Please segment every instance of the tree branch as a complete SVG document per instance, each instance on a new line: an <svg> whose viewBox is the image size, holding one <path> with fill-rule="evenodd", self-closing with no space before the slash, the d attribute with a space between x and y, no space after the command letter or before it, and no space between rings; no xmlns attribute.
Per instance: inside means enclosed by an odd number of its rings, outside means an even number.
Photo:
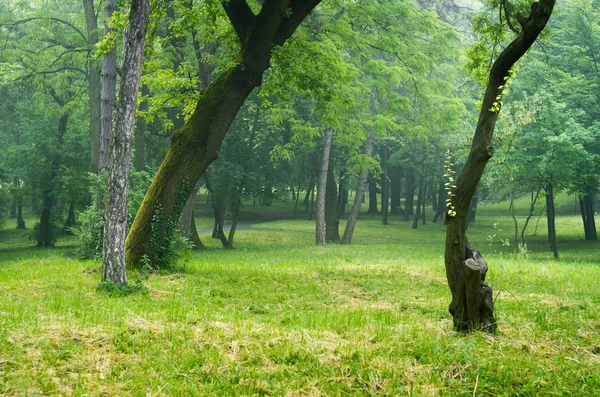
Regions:
<svg viewBox="0 0 600 397"><path fill-rule="evenodd" d="M255 16L245 0L228 0L222 1L222 5L240 41L240 44L243 46L247 38L248 32L255 18Z"/></svg>
<svg viewBox="0 0 600 397"><path fill-rule="evenodd" d="M291 12L283 20L275 36L274 44L281 45L290 37L300 24L307 16L322 0L290 0L290 6Z"/></svg>

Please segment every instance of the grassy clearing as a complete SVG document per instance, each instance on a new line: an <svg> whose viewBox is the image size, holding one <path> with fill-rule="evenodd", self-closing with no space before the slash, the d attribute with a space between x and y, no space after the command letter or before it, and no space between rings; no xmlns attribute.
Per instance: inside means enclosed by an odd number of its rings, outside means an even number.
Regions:
<svg viewBox="0 0 600 397"><path fill-rule="evenodd" d="M494 206L481 211L476 225L470 229L470 238L483 251L491 266L488 278L499 295L495 303L501 330L496 338L478 334L463 337L452 332L447 307L449 301L443 266L443 226L430 224L413 231L408 224L394 220L384 229L376 217L359 220L354 243L349 246L314 247L314 223L302 220L264 223L236 233L237 250L227 251L214 249L196 254L180 271L155 275L146 283L148 293L113 298L94 290L99 278L99 264L68 259L64 254L72 251L73 240L61 240L55 250L23 249L32 244L21 235L0 243L0 394L6 395L233 396L267 395L280 396L409 395L598 395L600 386L600 270L598 244L586 244L577 239L576 221L566 214L558 219L558 229L571 234L567 243L559 241L562 259L553 260L540 229L527 254L513 254L513 247L502 246L499 239L509 234L510 217L501 217ZM213 244L208 234L202 241ZM488 235L497 234L489 245ZM286 229L285 234L270 229Z"/></svg>

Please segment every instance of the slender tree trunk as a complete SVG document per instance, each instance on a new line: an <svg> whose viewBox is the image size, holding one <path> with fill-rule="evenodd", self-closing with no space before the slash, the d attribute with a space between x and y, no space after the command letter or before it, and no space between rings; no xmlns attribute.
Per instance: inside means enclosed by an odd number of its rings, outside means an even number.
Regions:
<svg viewBox="0 0 600 397"><path fill-rule="evenodd" d="M420 215L421 215L421 206L424 205L424 175L422 172L419 178L419 184L418 189L417 200L416 211L414 211L413 222L412 229L417 229Z"/></svg>
<svg viewBox="0 0 600 397"><path fill-rule="evenodd" d="M408 221L410 216L414 214L414 203L415 183L414 170L409 166L407 176L407 190L406 195L404 212L403 219L404 221Z"/></svg>
<svg viewBox="0 0 600 397"><path fill-rule="evenodd" d="M136 171L143 171L145 168L145 142L146 118L138 115L135 122L134 145L135 147L134 164ZM139 110L143 112L148 111L148 101L145 99L139 104ZM149 95L149 89L147 85L143 84L141 90L141 95L145 98Z"/></svg>
<svg viewBox="0 0 600 397"><path fill-rule="evenodd" d="M535 211L535 206L540 193L542 188L541 184L533 197L533 192L532 190L532 195L529 212L527 217L522 228L520 236L520 247L525 247L526 245L525 236L525 232L530 220L533 216Z"/></svg>
<svg viewBox="0 0 600 397"><path fill-rule="evenodd" d="M206 248L204 244L201 241L199 237L195 222L195 219L194 210L192 211L191 226L191 231L190 240L196 250L205 250Z"/></svg>
<svg viewBox="0 0 600 397"><path fill-rule="evenodd" d="M295 196L296 196L295 201L295 205L293 214L293 218L294 220L296 219L298 204L299 204L300 192L300 184L299 182L297 192Z"/></svg>
<svg viewBox="0 0 600 397"><path fill-rule="evenodd" d="M225 213L226 207L224 199L222 196L222 194L214 189L211 183L208 171L207 170L204 174L205 183L208 191L209 191L209 200L211 205L213 209L214 221L214 225L211 238L215 239L219 239L222 243L223 247L227 247L227 240L223 232Z"/></svg>
<svg viewBox="0 0 600 397"><path fill-rule="evenodd" d="M350 213L342 240L342 244L349 244L351 241L364 196L369 172L368 166L366 166L361 173L352 209ZM370 132L366 142L365 153L369 159L372 154L374 138L374 133Z"/></svg>
<svg viewBox="0 0 600 397"><path fill-rule="evenodd" d="M400 209L401 187L401 174L390 177L390 196L391 200L390 204L391 208L391 214L398 214Z"/></svg>
<svg viewBox="0 0 600 397"><path fill-rule="evenodd" d="M76 221L74 209L75 204L72 200L69 205L68 215L66 221L65 220L64 231L65 231L71 234L71 228L76 225Z"/></svg>
<svg viewBox="0 0 600 397"><path fill-rule="evenodd" d="M330 149L329 158L329 162L327 170L326 193L325 201L326 241L327 243L332 242L336 243L340 241L339 230L339 215L337 191L338 191L334 175L333 162L333 155Z"/></svg>
<svg viewBox="0 0 600 397"><path fill-rule="evenodd" d="M309 216L308 221L312 220L312 217L315 212L315 189L313 186L313 188L311 191L311 200Z"/></svg>
<svg viewBox="0 0 600 397"><path fill-rule="evenodd" d="M438 195L437 208L436 213L433 219L433 223L437 223L438 220L441 216L444 220L445 206L447 196L446 191L443 180L442 179L439 183L438 190Z"/></svg>
<svg viewBox="0 0 600 397"><path fill-rule="evenodd" d="M451 211L447 217L445 260L446 274L452 297L449 310L453 318L455 329L469 331L480 328L493 333L496 329L496 323L493 313L492 290L483 281L472 278L471 267L467 265L467 259L471 259L470 246L466 237L466 218L469 205L488 161L493 155L492 138L501 104L502 93L512 67L529 49L545 26L552 12L555 0L541 0L532 5L531 14L526 18L521 14L516 15L522 26L522 31L499 55L492 66L469 156L456 182L451 202Z"/></svg>
<svg viewBox="0 0 600 397"><path fill-rule="evenodd" d="M18 187L17 196L17 229L26 229L25 221L23 217L22 210L23 197L21 189L21 183L17 177L17 189Z"/></svg>
<svg viewBox="0 0 600 397"><path fill-rule="evenodd" d="M421 218L423 226L424 225L426 225L426 198L428 191L428 183L425 183L424 188L425 189L423 194L421 210L422 212Z"/></svg>
<svg viewBox="0 0 600 397"><path fill-rule="evenodd" d="M117 66L116 62L116 45L113 45L110 51L102 56L102 65L101 74L102 78L101 95L101 123L100 146L99 169L100 171L109 167L111 144L111 139L113 135L113 116L115 107L116 93ZM108 22L112 16L117 10L115 0L105 0L105 15L104 28L105 36L117 32L108 26Z"/></svg>
<svg viewBox="0 0 600 397"><path fill-rule="evenodd" d="M551 250L553 251L554 258L559 258L556 238L555 215L555 207L553 193L553 185L550 183L545 186L546 194L546 206L547 210L548 230L548 234L551 246Z"/></svg>
<svg viewBox="0 0 600 397"><path fill-rule="evenodd" d="M366 213L375 214L379 213L379 212L377 208L377 187L375 179L371 176L369 179L369 207Z"/></svg>
<svg viewBox="0 0 600 397"><path fill-rule="evenodd" d="M121 78L117 111L115 135L111 141L110 160L104 222L102 269L102 282L111 282L117 285L127 285L125 240L127 228L127 200L129 191L130 175L130 165L133 142L133 135L138 87L140 81L144 49L146 42L146 32L150 7L149 0L133 0L130 7L129 18L129 26L124 38L121 66Z"/></svg>
<svg viewBox="0 0 600 397"><path fill-rule="evenodd" d="M321 168L319 174L317 193L316 218L316 245L326 245L326 192L329 162L330 152L332 144L332 135L333 133L331 128L326 128L324 136L324 143L321 161Z"/></svg>
<svg viewBox="0 0 600 397"><path fill-rule="evenodd" d="M586 186L586 193L583 198L584 206L586 213L587 227L588 233L586 233L586 240L591 241L597 240L597 233L595 223L594 209L593 200L594 194L590 185Z"/></svg>
<svg viewBox="0 0 600 397"><path fill-rule="evenodd" d="M382 195L381 193L382 209L382 225L388 225L389 203L389 184L387 164L388 156L388 148L384 143L382 146L382 152L383 170L381 182L381 187Z"/></svg>
<svg viewBox="0 0 600 397"><path fill-rule="evenodd" d="M100 62L91 56L99 39L97 18L94 7L93 0L82 0L83 4L86 21L87 32L88 56L88 77L89 105L90 109L89 114L89 131L91 162L91 169L92 173L97 174L99 170L100 153L101 115L101 73Z"/></svg>
<svg viewBox="0 0 600 397"><path fill-rule="evenodd" d="M241 45L239 54L234 64L224 70L202 93L192 114L184 126L173 134L171 148L156 174L132 225L127 241L128 263L132 266L139 266L139 259L145 254L152 256L150 245L150 238L152 234L152 219L157 209L161 209L167 222L171 219L176 219L180 216L177 204L181 193L190 194L182 189L186 183L193 186L205 170L217 157L223 139L244 101L254 88L261 84L264 71L269 67L272 50L276 46L283 45L313 8L318 4L320 0L308 0L301 2L286 0L265 0L259 13L255 15L245 2L236 1L222 2L222 4L238 36ZM167 234L164 227L159 234Z"/></svg>
<svg viewBox="0 0 600 397"><path fill-rule="evenodd" d="M51 221L51 213L54 202L54 185L56 181L62 161L61 151L63 146L64 136L66 134L69 115L66 111L59 117L57 143L57 153L51 163L49 175L44 182L42 201L42 209L37 237L37 245L40 247L50 247L54 246L54 226Z"/></svg>

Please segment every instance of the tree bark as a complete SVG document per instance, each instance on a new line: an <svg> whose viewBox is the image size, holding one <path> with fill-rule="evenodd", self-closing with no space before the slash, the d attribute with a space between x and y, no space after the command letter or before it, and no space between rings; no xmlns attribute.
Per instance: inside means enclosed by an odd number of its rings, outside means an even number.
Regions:
<svg viewBox="0 0 600 397"><path fill-rule="evenodd" d="M185 184L194 185L205 170L217 157L222 142L228 129L246 98L254 88L261 84L263 72L269 67L272 49L276 46L283 45L313 8L318 4L321 0L265 0L259 13L255 15L244 0L229 0L222 4L238 36L241 46L240 53L234 65L230 66L203 91L191 116L184 126L173 134L171 147L153 180L133 223L127 240L128 262L129 266L139 266L139 259L145 254L153 258L149 241L152 234L152 218L159 207L167 220L178 218L177 202L181 193L185 193L182 188ZM163 228L160 232L163 236L167 230Z"/></svg>
<svg viewBox="0 0 600 397"><path fill-rule="evenodd" d="M368 182L369 186L369 207L366 213L375 214L379 213L378 209L377 208L377 187L376 182L372 175L371 175Z"/></svg>
<svg viewBox="0 0 600 397"><path fill-rule="evenodd" d="M89 114L89 131L91 162L91 172L95 174L99 173L100 149L101 121L101 75L100 62L91 56L99 39L97 18L94 7L93 0L82 0L86 19L88 52L88 77L89 105L90 109Z"/></svg>
<svg viewBox="0 0 600 397"><path fill-rule="evenodd" d="M482 303L477 301L473 307L472 297L476 295L468 282L466 261L469 257L467 252L468 242L466 235L466 218L469 205L488 161L493 155L492 141L495 124L500 110L502 91L512 67L529 49L545 26L552 12L555 0L543 0L532 4L531 13L527 18L518 13L517 18L522 26L522 31L502 52L496 59L491 70L471 148L467 161L456 182L451 202L452 210L446 215L447 221L445 258L446 274L452 297L449 310L453 318L455 330L470 331L480 328L490 331L495 331L495 321L492 316L487 327L481 314ZM478 314L477 321L469 321L469 313L474 311ZM478 288L480 292L490 287L482 286ZM476 310L477 305L481 310Z"/></svg>
<svg viewBox="0 0 600 397"><path fill-rule="evenodd" d="M546 207L547 211L548 231L549 241L551 245L551 249L553 252L554 258L559 258L556 238L555 215L555 207L553 193L553 187L552 183L548 183L545 188L546 192Z"/></svg>
<svg viewBox="0 0 600 397"><path fill-rule="evenodd" d="M421 215L421 206L424 205L424 175L422 172L419 178L419 183L417 197L417 202L416 209L414 212L412 229L417 229L420 215Z"/></svg>
<svg viewBox="0 0 600 397"><path fill-rule="evenodd" d="M62 157L61 152L63 145L64 139L67 129L67 125L69 117L69 113L65 111L59 118L57 141L57 152L51 163L49 175L43 184L42 209L39 226L39 230L37 234L37 243L38 247L50 247L54 246L55 239L53 227L51 220L51 213L54 202L54 184L59 172L60 167L62 163Z"/></svg>
<svg viewBox="0 0 600 397"><path fill-rule="evenodd" d="M130 180L130 165L133 142L133 132L139 81L140 81L144 49L146 42L146 32L150 7L149 0L133 0L130 7L129 18L129 26L124 38L121 66L121 77L118 102L115 133L111 141L110 161L104 223L102 267L102 282L111 282L119 286L127 285L125 241L127 226L127 202ZM141 257L136 259L140 261Z"/></svg>
<svg viewBox="0 0 600 397"><path fill-rule="evenodd" d="M145 142L146 118L138 115L136 118L135 125L134 148L135 146L134 165L137 172L145 170ZM149 106L148 101L145 99L139 105L139 111L147 111ZM145 98L149 95L149 89L147 85L143 84L141 90L141 95Z"/></svg>
<svg viewBox="0 0 600 397"><path fill-rule="evenodd" d="M360 176L358 185L352 209L350 213L342 240L342 244L349 244L351 241L364 196L369 172L369 167L365 166ZM374 139L374 133L370 131L365 148L365 153L369 159L372 154Z"/></svg>
<svg viewBox="0 0 600 397"><path fill-rule="evenodd" d="M205 250L206 246L202 243L199 237L195 222L195 220L194 209L192 212L191 227L191 231L190 240L193 245L195 250Z"/></svg>
<svg viewBox="0 0 600 397"><path fill-rule="evenodd" d="M326 245L326 192L329 162L330 153L332 142L332 135L333 133L331 128L326 128L324 136L324 142L323 151L321 159L321 168L319 174L317 193L316 214L316 245Z"/></svg>
<svg viewBox="0 0 600 397"><path fill-rule="evenodd" d="M325 205L326 235L326 242L329 243L331 242L336 243L340 241L339 228L338 191L334 175L333 159L333 155L330 149L327 172Z"/></svg>
<svg viewBox="0 0 600 397"><path fill-rule="evenodd" d="M388 148L384 143L382 146L382 151L383 171L381 181L381 199L382 225L388 225L389 203L389 184L387 164L388 158Z"/></svg>
<svg viewBox="0 0 600 397"><path fill-rule="evenodd" d="M414 170L410 166L407 175L407 188L403 218L404 221L408 221L410 216L414 214L414 203L415 183Z"/></svg>
<svg viewBox="0 0 600 397"><path fill-rule="evenodd" d="M587 222L585 239L589 241L593 241L597 240L597 233L596 229L595 222L593 199L594 195L591 186L587 185L585 189L586 189L585 196L584 194L583 199L585 214L585 219Z"/></svg>
<svg viewBox="0 0 600 397"><path fill-rule="evenodd" d="M102 60L101 75L102 79L101 92L101 113L100 117L101 123L100 143L99 170L100 171L109 167L110 155L110 146L113 133L113 114L115 109L116 91L117 68L116 59L116 44L113 44L110 51L102 56ZM105 5L105 10L104 31L105 35L116 33L115 29L109 27L108 22L112 16L117 10L115 0L106 0Z"/></svg>
<svg viewBox="0 0 600 397"><path fill-rule="evenodd" d="M398 214L400 210L401 202L401 174L397 174L399 175L390 176L390 205L392 214Z"/></svg>

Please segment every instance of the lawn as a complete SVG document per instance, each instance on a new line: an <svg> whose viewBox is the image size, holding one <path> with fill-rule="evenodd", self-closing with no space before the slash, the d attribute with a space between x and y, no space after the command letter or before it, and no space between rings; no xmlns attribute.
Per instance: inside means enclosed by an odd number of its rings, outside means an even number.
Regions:
<svg viewBox="0 0 600 397"><path fill-rule="evenodd" d="M56 249L33 249L25 231L3 230L0 235L0 394L12 396L36 395L137 396L227 396L468 395L495 396L600 395L600 243L583 242L580 218L564 203L557 219L560 259L553 259L546 240L544 218L536 236L529 236L527 252L516 253L513 245L502 244L514 233L505 202L480 208L476 224L470 227L469 238L491 264L488 279L495 290L499 332L495 337L476 333L466 336L454 333L447 307L450 299L443 266L444 225L430 223L415 230L392 216L389 226L382 226L377 216L360 218L352 245L314 246L314 224L300 211L297 220L263 221L288 217L291 202L271 210L250 205L262 221L247 230L237 231L234 251L217 249L219 242L203 234L202 241L212 249L194 254L172 271L155 274L143 283L147 292L118 297L97 291L100 263L71 260L75 239L63 238ZM211 226L210 218L202 217L198 223ZM129 273L130 282L140 276Z"/></svg>

